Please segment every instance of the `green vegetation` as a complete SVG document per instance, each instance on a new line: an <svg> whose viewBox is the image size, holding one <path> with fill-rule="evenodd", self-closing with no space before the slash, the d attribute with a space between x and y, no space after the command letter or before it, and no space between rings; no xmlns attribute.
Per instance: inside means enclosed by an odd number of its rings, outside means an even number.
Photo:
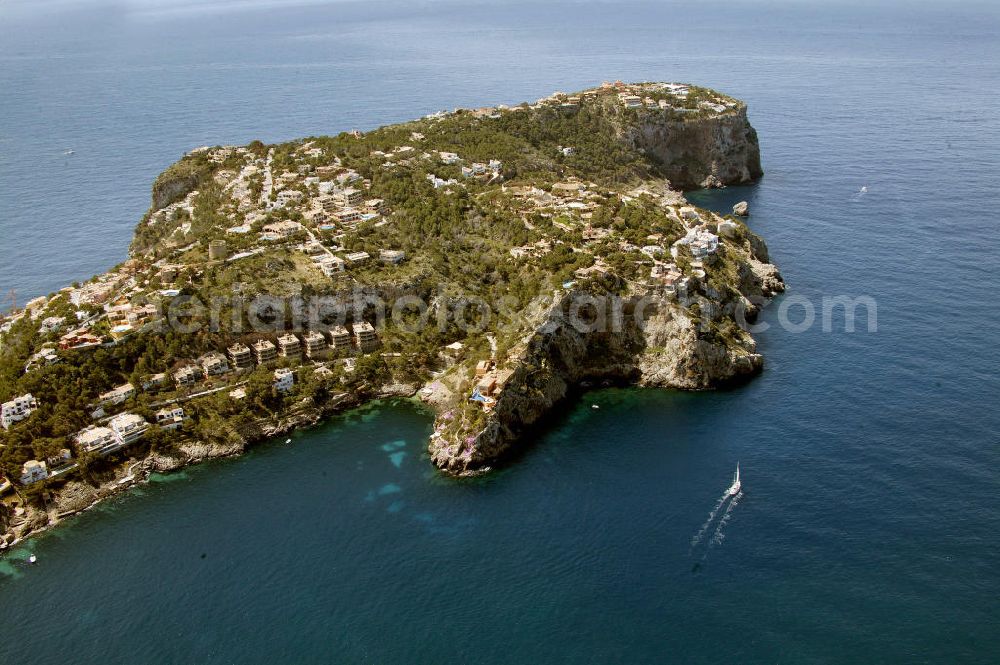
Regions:
<svg viewBox="0 0 1000 665"><path fill-rule="evenodd" d="M180 432L152 428L141 445L110 459L79 459L84 476L147 449L169 454L189 438L225 445L242 441L258 422L350 395L357 402L391 382L422 383L447 366L440 351L450 343L463 340L470 361L490 354L486 333L494 338L500 358L519 345L531 323L526 308L572 283L592 293L623 294L647 284L654 259L641 249L653 245L665 251L687 231L677 215L678 202L662 191L659 166L620 137L631 113L608 91L568 109L555 103L486 113L466 110L375 130L360 136L346 133L269 146L256 140L244 149L217 148L194 151L163 172L153 185L154 206L136 228L131 260L119 268L100 295L101 280L91 280L86 304L73 305L67 293L54 294L39 312L15 319L0 345L0 402L30 391L41 404L31 416L0 435L0 472L16 479L25 460L56 456L79 430L91 424L99 394L130 381L139 395L107 412L127 410L152 421L158 408L181 399L189 419ZM380 349L357 355L353 369L338 361L295 364L295 386L287 393L276 392L272 381L275 362L246 373L207 379L188 389L168 383L152 390L139 389L150 375L172 372L209 352L223 351L235 342L254 342L243 301L262 295L303 298L326 296L345 302L359 288L390 301L403 294L435 304L431 315L442 324L420 328L419 311L403 311L379 330ZM112 341L111 305L169 305L176 292L214 308L209 314L236 327L186 333L162 324ZM330 223L320 183L327 192L359 188L365 200L382 199L387 212L350 223ZM104 337L104 346L55 351L60 362L24 371L33 354L56 345L69 328L90 317L88 332ZM740 279L738 259L723 250L717 263L707 268L707 286L729 297ZM374 258L332 278L324 274L306 251L322 255L365 251ZM487 302L498 312L492 318L463 309L478 328L464 331L446 311L464 299ZM462 402L450 427L467 430L485 419L480 407ZM298 222L303 228L287 237L260 238L265 225L286 221ZM683 105L694 110L700 101L721 99L717 93L693 87ZM728 343L738 343L742 332L722 323L709 332ZM378 261L380 250L401 250L407 258L397 266ZM223 240L230 260L209 260L209 242ZM292 326L293 311L273 312L275 330ZM39 325L48 317L66 318L61 328L42 334ZM301 193L297 201L278 207L279 191ZM500 162L471 177L462 167ZM676 267L690 275L690 257L682 252ZM244 388L247 397L233 400L227 388ZM173 322L182 324L197 320L195 310ZM457 153L459 162L447 164L440 153ZM461 390L472 388L472 374L462 379ZM227 233L227 229L244 224L248 233ZM371 311L345 319L364 318L376 322ZM737 242L749 242L742 224ZM192 391L208 394L188 400Z"/></svg>

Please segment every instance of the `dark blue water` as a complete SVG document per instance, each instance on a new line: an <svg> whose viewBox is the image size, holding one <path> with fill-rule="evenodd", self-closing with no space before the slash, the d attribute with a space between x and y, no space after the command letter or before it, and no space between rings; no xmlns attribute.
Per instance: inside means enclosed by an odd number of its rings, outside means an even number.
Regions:
<svg viewBox="0 0 1000 665"><path fill-rule="evenodd" d="M761 378L737 390L705 394L612 390L589 395L538 436L537 444L511 467L482 481L457 483L437 477L422 454L431 416L405 404L384 404L257 450L243 459L205 464L84 515L8 558L0 585L0 662L640 662L991 663L1000 659L996 597L1000 591L1000 432L996 301L1000 154L1000 22L992 6L698 4L422 5L282 5L279 12L157 11L152 1L110 9L32 11L17 2L0 10L0 284L31 296L120 261L155 174L193 145L282 139L377 125L452 106L519 101L612 78L692 80L746 99L761 140L766 177L754 187L691 195L699 204L723 209L745 198L791 288L782 302L803 298L820 313L823 296L870 296L878 303L877 331L844 332L843 317L797 334L780 327L777 305L763 317L771 328L757 336L768 366ZM723 529L721 545L690 545L740 460L746 493Z"/></svg>

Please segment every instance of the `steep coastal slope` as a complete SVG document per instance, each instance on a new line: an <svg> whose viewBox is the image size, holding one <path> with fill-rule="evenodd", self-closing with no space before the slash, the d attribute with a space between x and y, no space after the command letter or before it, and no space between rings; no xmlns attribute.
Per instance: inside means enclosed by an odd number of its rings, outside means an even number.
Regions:
<svg viewBox="0 0 1000 665"><path fill-rule="evenodd" d="M763 173L760 162L759 147L756 132L748 122L745 106L741 105L725 115L690 119L674 119L647 112L639 121L624 128L623 137L652 157L672 185L683 190L724 186L731 184L745 184L758 179Z"/></svg>
<svg viewBox="0 0 1000 665"><path fill-rule="evenodd" d="M538 325L505 360L506 375L485 419L458 416L461 405L442 405L428 449L434 462L439 468L456 475L477 474L531 442L525 434L555 406L582 386L613 383L696 390L708 389L743 379L760 371L764 363L751 336L739 327L736 322L754 320L762 302L785 288L779 274L768 258L763 243L744 228L717 252L731 280L723 284L712 278L689 284L684 291L651 287L630 290L629 295L608 301L576 286L557 296L556 301L532 320ZM579 311L590 307L589 318Z"/></svg>
<svg viewBox="0 0 1000 665"><path fill-rule="evenodd" d="M572 94L556 93L535 103L441 112L408 123L275 145L208 147L193 150L155 179L150 209L137 226L128 261L108 272L35 301L6 318L0 331L0 394L6 413L0 440L0 464L11 491L0 514L1 548L146 477L212 456L239 454L251 443L380 396L417 394L438 412L429 450L434 463L450 475L481 473L531 441L530 430L556 404L587 384L612 382L702 390L750 376L763 366L752 338L740 325L784 285L763 244L742 219L693 208L683 199L682 188L749 182L761 175L759 149L743 103L714 91L685 84L611 84Z"/></svg>

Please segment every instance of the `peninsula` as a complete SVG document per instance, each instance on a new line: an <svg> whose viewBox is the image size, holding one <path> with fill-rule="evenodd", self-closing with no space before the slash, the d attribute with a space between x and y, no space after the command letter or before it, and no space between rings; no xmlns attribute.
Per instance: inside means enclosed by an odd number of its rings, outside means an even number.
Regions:
<svg viewBox="0 0 1000 665"><path fill-rule="evenodd" d="M556 405L583 387L614 383L702 390L743 379L761 370L763 361L742 321L752 321L766 299L785 288L763 241L746 226L744 205L726 217L689 205L681 191L751 182L762 176L758 143L743 102L692 84L613 82L573 94L555 93L534 103L439 112L408 123L271 145L198 148L167 169L153 184L151 207L137 226L127 261L108 272L35 300L5 316L0 331L1 473L0 550L145 478L207 458L239 454L250 444L382 396L418 396L437 413L428 458L446 474L462 476L486 472L531 441L531 429Z"/></svg>

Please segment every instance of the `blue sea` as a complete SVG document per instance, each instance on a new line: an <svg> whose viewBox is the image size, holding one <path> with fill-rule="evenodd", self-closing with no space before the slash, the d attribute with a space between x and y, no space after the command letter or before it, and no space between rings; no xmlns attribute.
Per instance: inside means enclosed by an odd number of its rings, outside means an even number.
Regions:
<svg viewBox="0 0 1000 665"><path fill-rule="evenodd" d="M517 102L610 79L691 81L746 99L760 139L765 177L755 186L691 194L697 204L722 210L748 199L751 226L766 239L790 289L762 315L769 328L757 335L767 370L746 386L710 393L612 389L592 392L562 410L522 457L488 478L459 482L438 476L423 452L433 417L409 401L381 402L231 459L159 477L0 558L0 663L1000 663L1000 396L997 295L1000 285L1000 9L988 3L776 2L638 3L134 1L12 1L0 5L0 290L22 302L121 262L156 173L195 146L281 140L372 127L451 107ZM853 333L839 315L823 330L823 297L873 298L878 320L872 331L862 309ZM744 494L723 522L720 511L699 536L740 462Z"/></svg>

